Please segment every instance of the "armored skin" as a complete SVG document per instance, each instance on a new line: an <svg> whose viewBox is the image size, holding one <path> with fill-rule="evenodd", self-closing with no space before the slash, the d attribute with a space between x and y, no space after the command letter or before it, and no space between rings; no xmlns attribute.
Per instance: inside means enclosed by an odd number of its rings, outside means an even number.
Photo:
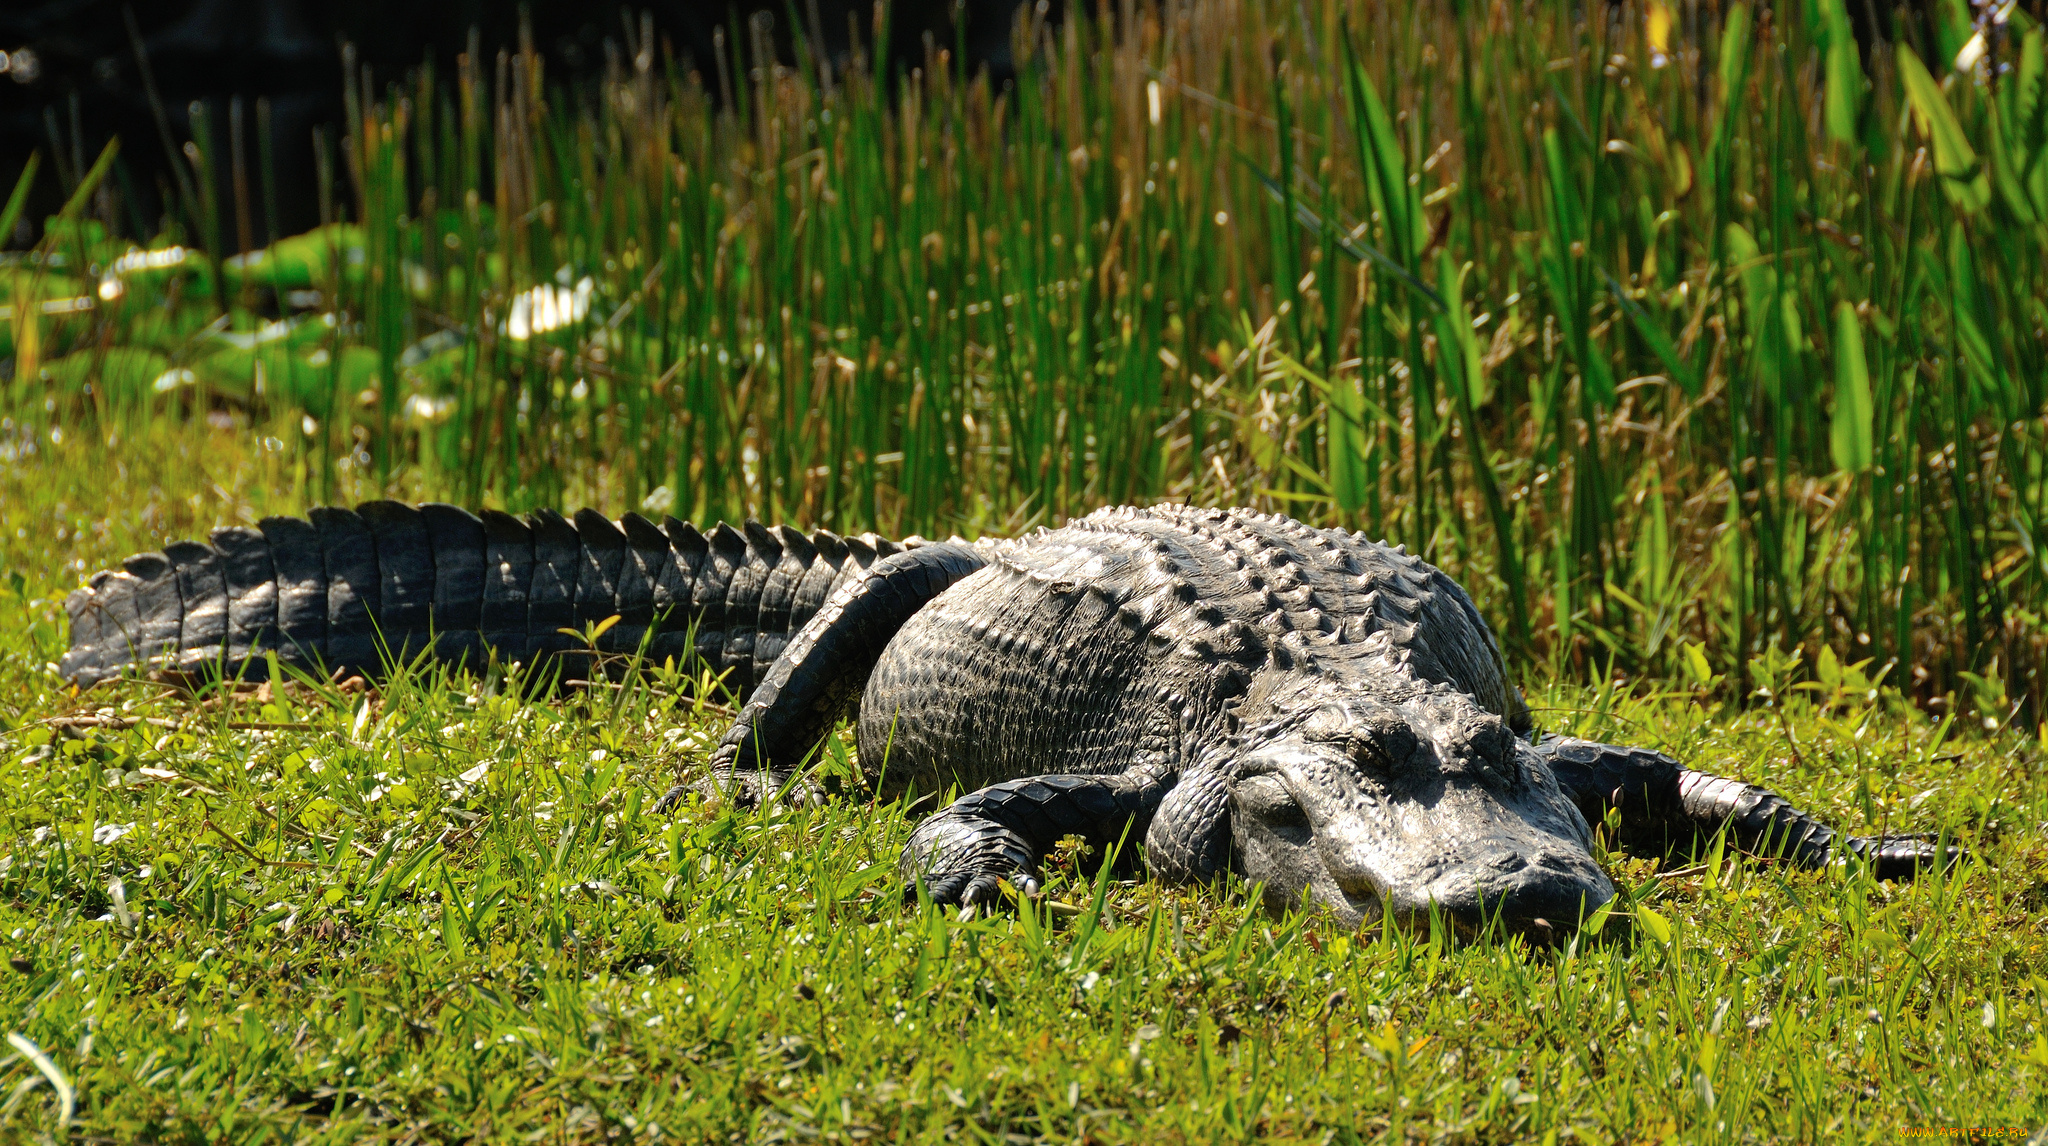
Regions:
<svg viewBox="0 0 2048 1146"><path fill-rule="evenodd" d="M898 543L749 525L701 532L683 522L542 513L528 517L382 502L263 522L132 559L71 595L72 646L60 670L84 684L138 668L262 670L264 653L309 669L375 672L389 657L432 656L480 666L487 657L584 672L562 630L618 617L599 649L706 662L745 703L701 786L745 800L805 788L798 776L806 758L838 719L856 715L859 758L881 793L967 791L914 829L902 868L942 903L992 902L1003 881L1032 892L1043 855L1068 834L1138 856L1156 878L1208 883L1229 870L1258 885L1273 910L1309 901L1351 924L1439 915L1467 934L1493 927L1543 940L1560 938L1615 891L1593 856L1589 823L1618 808L1621 847L1653 854L1693 846L1726 827L1734 845L1812 868L1856 854L1887 878L1956 857L1917 837L1840 838L1766 789L1697 772L1648 750L1552 738L1537 743L1491 632L1465 593L1446 574L1396 547L1250 510L1114 508L1017 540Z"/></svg>

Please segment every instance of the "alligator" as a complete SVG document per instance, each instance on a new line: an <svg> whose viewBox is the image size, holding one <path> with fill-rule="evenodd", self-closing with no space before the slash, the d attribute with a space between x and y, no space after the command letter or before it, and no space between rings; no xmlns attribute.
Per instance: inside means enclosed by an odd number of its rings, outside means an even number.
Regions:
<svg viewBox="0 0 2048 1146"><path fill-rule="evenodd" d="M901 861L907 888L965 908L1038 892L1041 867L1058 841L1080 835L1097 854L1139 855L1154 878L1202 884L1234 871L1276 912L1307 903L1350 925L1448 920L1457 931L1560 940L1615 894L1589 825L1614 823L1613 848L1658 857L1724 837L1737 849L1810 868L1856 859L1879 878L1903 878L1961 855L1922 836L1841 836L1768 789L1690 769L1658 751L1559 737L1539 738L1488 624L1452 578L1399 546L1243 509L1112 508L1015 540L896 541L749 523L702 531L682 521L540 511L527 516L381 501L221 529L97 574L67 600L73 639L59 671L82 685L137 671L265 673L273 661L305 671L371 674L425 656L475 669L496 661L574 678L630 654L713 670L742 706L696 788L744 802L815 797L803 767L838 720L856 718L858 757L877 794L967 792L914 827ZM656 806L671 809L693 786L677 784Z"/></svg>

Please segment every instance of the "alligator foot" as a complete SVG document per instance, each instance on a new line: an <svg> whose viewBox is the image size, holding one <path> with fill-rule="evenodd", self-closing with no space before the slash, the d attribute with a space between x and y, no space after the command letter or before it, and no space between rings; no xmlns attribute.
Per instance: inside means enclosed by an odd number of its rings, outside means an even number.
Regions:
<svg viewBox="0 0 2048 1146"><path fill-rule="evenodd" d="M1034 895L1039 888L1034 851L1019 833L986 818L945 812L930 817L918 826L905 848L902 859L906 902L915 901L920 884L935 904L968 908L1000 901L1000 883L1006 879L1021 895Z"/></svg>
<svg viewBox="0 0 2048 1146"><path fill-rule="evenodd" d="M1103 855L1120 844L1145 840L1147 827L1170 786L1151 767L1139 767L1125 773L1109 775L1047 775L1003 782L969 793L917 826L903 852L899 867L906 881L906 899L913 898L920 883L937 903L966 907L997 901L1000 881L1007 880L1023 895L1035 894L1039 887L1038 861L1066 836L1079 836Z"/></svg>
<svg viewBox="0 0 2048 1146"><path fill-rule="evenodd" d="M652 805L651 813L657 815L668 814L694 789L691 784L679 783L669 789Z"/></svg>

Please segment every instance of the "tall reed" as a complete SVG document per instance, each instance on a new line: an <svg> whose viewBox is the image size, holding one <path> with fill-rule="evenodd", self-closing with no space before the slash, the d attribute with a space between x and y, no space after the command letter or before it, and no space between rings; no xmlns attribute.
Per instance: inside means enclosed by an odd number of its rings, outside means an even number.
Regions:
<svg viewBox="0 0 2048 1146"><path fill-rule="evenodd" d="M93 311L13 319L18 417L112 417L87 391L119 347L151 347L168 371L126 408L135 416L232 406L289 419L315 489L336 464L415 472L453 498L522 506L575 499L903 532L1014 530L1111 503L1162 498L1260 505L1408 543L1464 580L1521 662L1578 674L1734 673L1772 645L1879 664L1927 700L1957 688L1994 723L2041 699L2048 293L2048 132L2041 30L2020 11L1978 30L1949 7L1902 43L1859 52L1843 0L1755 8L1685 0L1606 5L1306 0L1121 1L1050 27L1027 6L1016 32L1018 80L999 92L937 43L907 71L860 52L830 69L804 47L777 61L764 26L729 29L715 77L682 71L643 23L625 25L605 80L590 92L555 89L530 49L391 81L352 71L342 158L350 220L238 266L218 261L227 206L188 200L179 238L210 253ZM15 312L93 257L76 221L11 271ZM270 289L320 311L287 330L235 308L217 334L204 322L267 272ZM216 147L188 147L204 188Z"/></svg>

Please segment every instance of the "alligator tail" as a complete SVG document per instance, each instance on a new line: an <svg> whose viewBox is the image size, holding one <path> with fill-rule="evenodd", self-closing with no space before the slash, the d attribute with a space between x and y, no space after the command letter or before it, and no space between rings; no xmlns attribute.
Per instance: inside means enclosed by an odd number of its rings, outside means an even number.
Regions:
<svg viewBox="0 0 2048 1146"><path fill-rule="evenodd" d="M1819 868L1829 861L1836 832L1773 791L1745 782L1691 769L1681 769L1678 779L1678 802L1685 816L1700 827L1725 823L1730 842L1742 851L1782 858L1801 868Z"/></svg>
<svg viewBox="0 0 2048 1146"><path fill-rule="evenodd" d="M306 670L374 674L425 655L453 664L558 662L572 674L585 641L567 634L618 617L596 642L600 653L646 653L654 662L702 660L742 699L763 679L789 639L823 604L837 585L893 553L922 544L746 524L701 530L671 517L659 525L634 513L617 522L587 508L568 518L546 509L523 517L487 510L479 515L451 505L375 501L353 509L329 508L213 531L209 543L181 542L129 558L121 569L100 572L70 596L71 646L58 669L84 686L135 670L215 671L260 678L267 670L266 655Z"/></svg>

